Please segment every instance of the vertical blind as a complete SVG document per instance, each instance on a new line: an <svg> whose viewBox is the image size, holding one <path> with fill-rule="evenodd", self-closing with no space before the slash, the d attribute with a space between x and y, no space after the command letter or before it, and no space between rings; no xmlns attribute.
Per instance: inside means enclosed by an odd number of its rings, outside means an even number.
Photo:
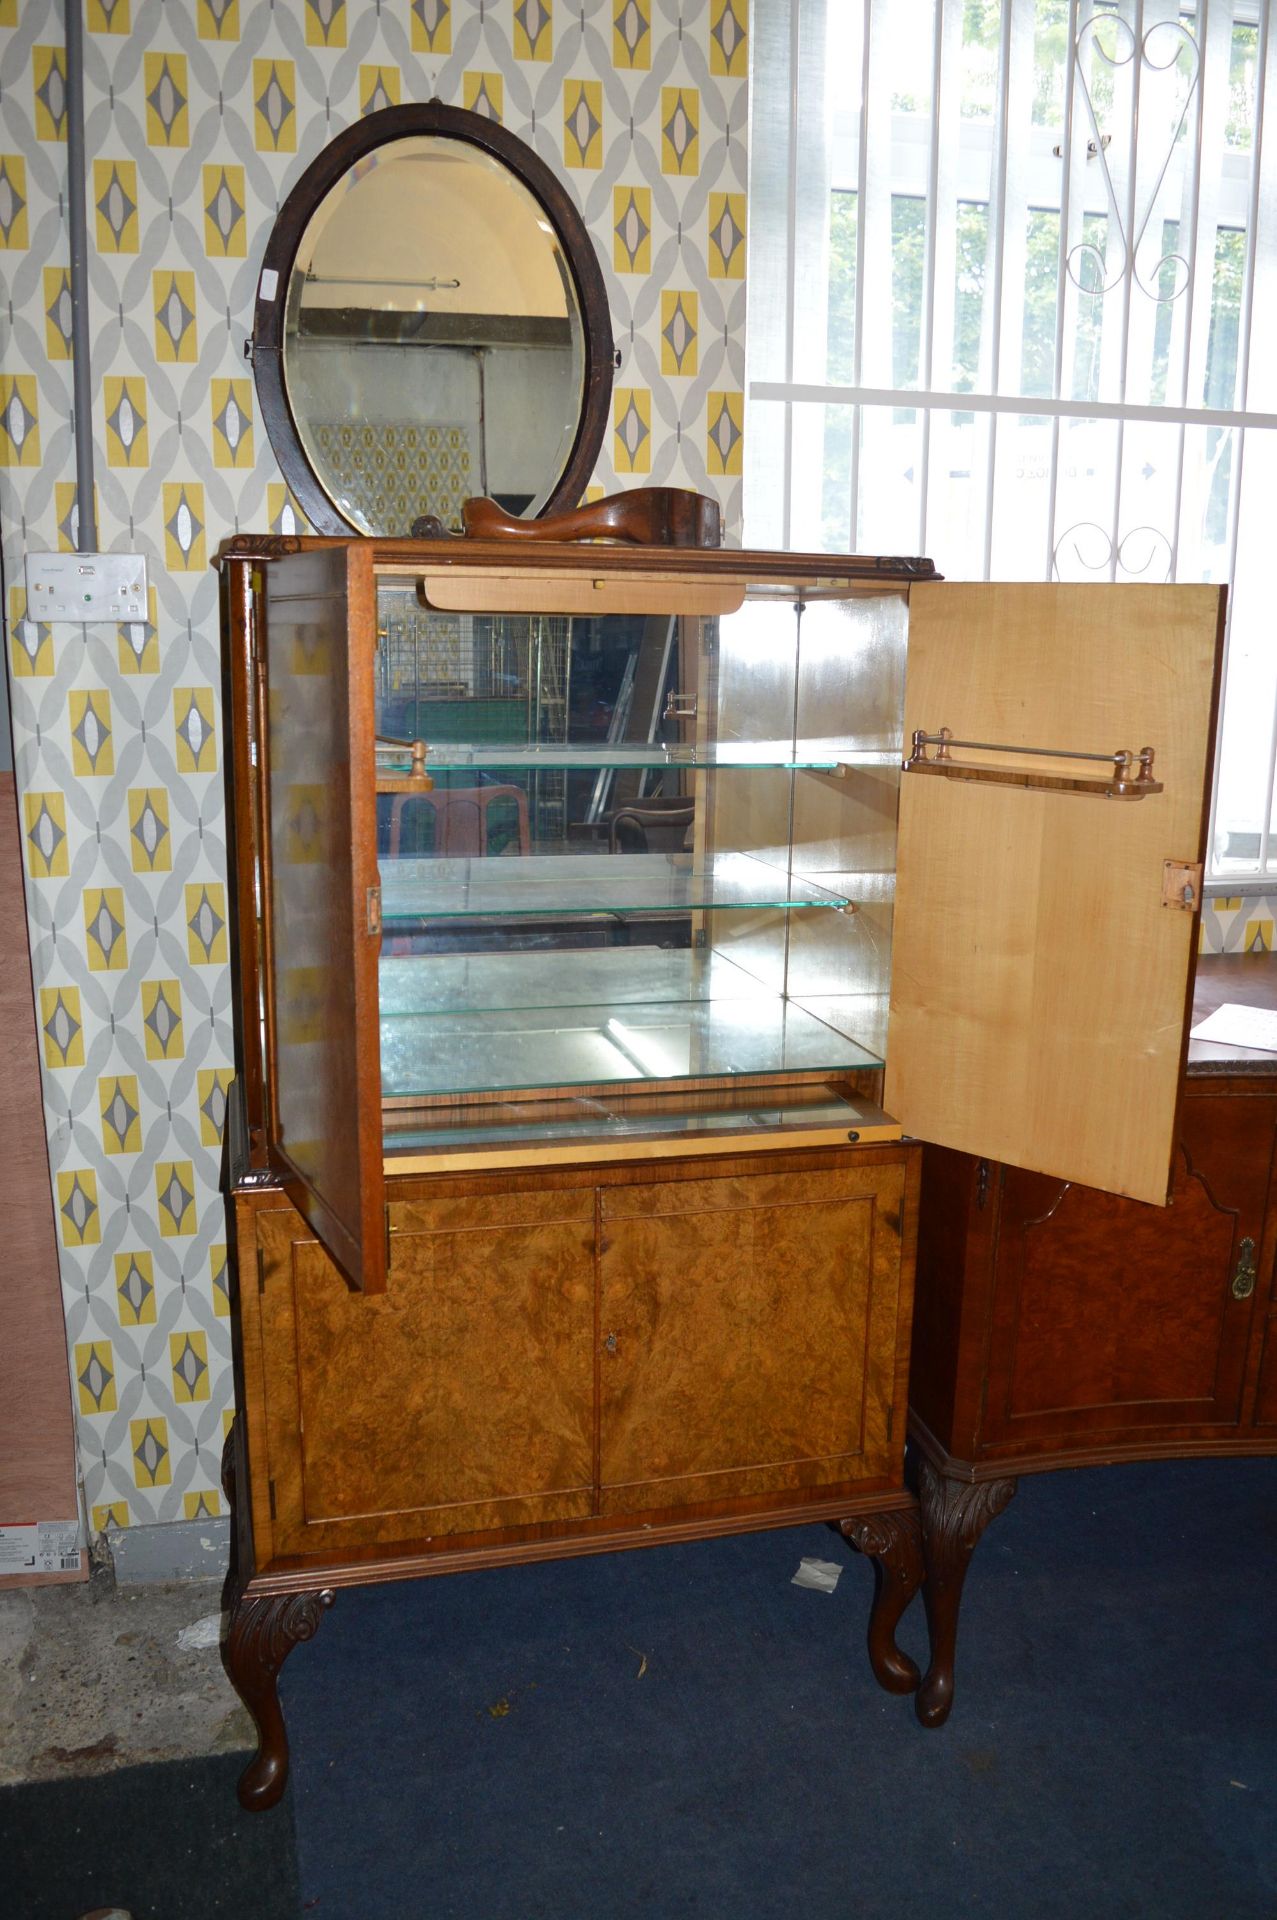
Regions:
<svg viewBox="0 0 1277 1920"><path fill-rule="evenodd" d="M746 536L753 545L929 554L948 578L1228 582L1229 634L1209 873L1238 886L1277 874L1277 592L1265 582L1277 529L1277 41L1267 0L1001 0L753 0Z"/></svg>

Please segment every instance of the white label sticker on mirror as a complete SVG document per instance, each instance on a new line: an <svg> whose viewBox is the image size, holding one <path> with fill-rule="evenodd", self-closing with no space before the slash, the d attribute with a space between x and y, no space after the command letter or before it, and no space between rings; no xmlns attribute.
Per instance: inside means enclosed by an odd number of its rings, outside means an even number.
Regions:
<svg viewBox="0 0 1277 1920"><path fill-rule="evenodd" d="M259 298L264 301L273 301L276 296L278 281L278 272L273 269L267 269L262 271L259 288Z"/></svg>

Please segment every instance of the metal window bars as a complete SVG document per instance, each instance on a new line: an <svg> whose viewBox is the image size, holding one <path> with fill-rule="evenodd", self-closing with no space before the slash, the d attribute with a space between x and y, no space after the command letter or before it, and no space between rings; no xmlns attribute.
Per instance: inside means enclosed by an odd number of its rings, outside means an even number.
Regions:
<svg viewBox="0 0 1277 1920"><path fill-rule="evenodd" d="M931 552L948 578L1228 581L1228 648L1211 838L1213 875L1235 885L1277 879L1277 635L1265 576L1277 466L1277 292L1277 19L1261 0L1011 0L972 8L957 0L754 0L745 537L753 544Z"/></svg>

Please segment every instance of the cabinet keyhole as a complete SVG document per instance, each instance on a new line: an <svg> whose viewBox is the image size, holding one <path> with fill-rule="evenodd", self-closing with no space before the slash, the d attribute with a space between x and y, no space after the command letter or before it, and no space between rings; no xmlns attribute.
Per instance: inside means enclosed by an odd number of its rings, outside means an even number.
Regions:
<svg viewBox="0 0 1277 1920"><path fill-rule="evenodd" d="M1253 1293L1256 1281L1255 1242L1251 1237L1246 1237L1240 1243L1238 1260L1231 1287L1232 1296L1238 1300L1246 1299Z"/></svg>

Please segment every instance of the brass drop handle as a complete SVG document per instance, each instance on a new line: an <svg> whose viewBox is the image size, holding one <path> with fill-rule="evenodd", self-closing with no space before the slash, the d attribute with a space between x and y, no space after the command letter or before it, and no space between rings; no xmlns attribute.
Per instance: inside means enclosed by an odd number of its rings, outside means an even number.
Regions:
<svg viewBox="0 0 1277 1920"><path fill-rule="evenodd" d="M1255 1243L1252 1237L1244 1237L1240 1243L1237 1264L1231 1285L1232 1296L1239 1301L1249 1298L1254 1291L1257 1274L1255 1259Z"/></svg>

